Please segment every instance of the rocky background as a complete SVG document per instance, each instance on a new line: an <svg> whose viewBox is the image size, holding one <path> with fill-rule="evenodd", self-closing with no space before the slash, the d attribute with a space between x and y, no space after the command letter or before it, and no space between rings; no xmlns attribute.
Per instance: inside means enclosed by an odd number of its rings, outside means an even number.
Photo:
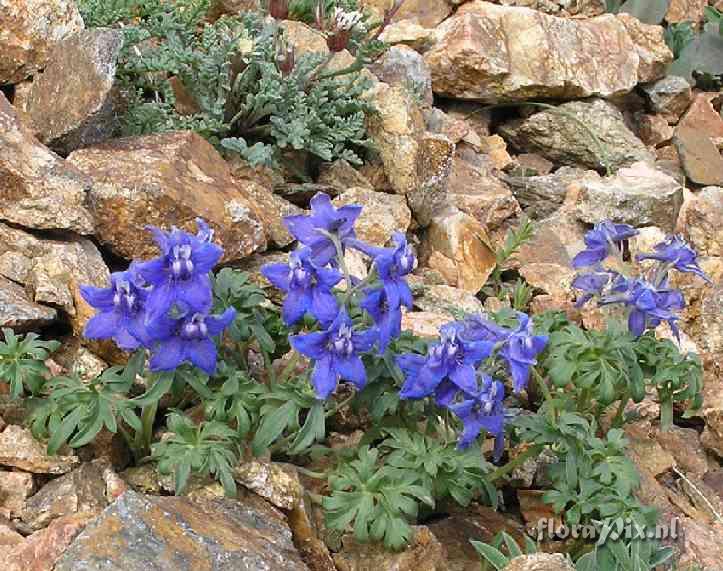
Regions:
<svg viewBox="0 0 723 571"><path fill-rule="evenodd" d="M315 183L297 183L274 171L224 159L207 141L191 131L118 139L116 65L122 39L118 30L86 30L73 0L0 0L0 326L64 341L52 367L92 376L121 357L102 345L88 345L78 336L92 311L79 296L78 284L105 285L111 269L155 252L143 226L189 226L198 215L210 222L225 249L225 263L253 273L292 242L280 219L301 211L318 189L331 194L337 204L361 203L360 238L381 246L395 229L414 234L422 262L415 278L417 309L405 316L405 327L420 335L435 335L450 306L469 311L498 308L506 302L478 295L495 267L495 250L524 214L536 223L536 236L518 255L510 272L533 288L532 312L560 308L582 321L572 302L570 263L589 225L608 217L643 229L631 246L633 253L660 241L665 233L680 232L702 256L701 266L716 283L711 287L685 277L679 285L690 302L683 319L684 347L699 353L705 364L705 402L702 416L666 434L658 432L656 403L644 401L639 422L628 427L632 455L642 475L641 500L682 521L681 568L723 569L723 159L723 92L696 91L683 79L665 74L672 57L659 26L643 24L632 16L604 14L603 0L408 0L382 38L393 46L369 71L375 82L368 95L378 110L367 122L378 156L359 170L342 161L324 165ZM27 407L3 397L0 406L0 555L4 571L201 569L473 571L480 563L468 539L488 541L502 528L519 538L525 518L535 521L546 508L535 493L519 490L520 521L478 506L416 529L415 545L399 555L324 534L316 511L304 498L315 486L286 465L252 462L238 467L237 480L246 488L240 500L224 500L219 486L200 481L188 498L171 497L173 485L148 466L129 468L128 452L109 434L74 455L50 457L23 426ZM298 22L287 23L297 51L327 50L320 33ZM665 20L701 22L706 0L673 0ZM212 16L254 7L248 0L218 0ZM542 99L558 109L504 106ZM368 9L382 13L386 0L363 0ZM545 569L564 569L561 560L549 555ZM587 313L584 324L594 328L601 320Z"/></svg>

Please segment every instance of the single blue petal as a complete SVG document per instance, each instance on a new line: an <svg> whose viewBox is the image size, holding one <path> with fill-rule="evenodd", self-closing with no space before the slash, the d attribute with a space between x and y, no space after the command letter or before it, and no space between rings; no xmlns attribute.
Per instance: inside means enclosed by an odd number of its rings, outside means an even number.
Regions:
<svg viewBox="0 0 723 571"><path fill-rule="evenodd" d="M289 277L290 269L288 264L282 263L278 263L274 264L267 264L261 267L261 274L275 287L285 292L287 292L289 288Z"/></svg>
<svg viewBox="0 0 723 571"><path fill-rule="evenodd" d="M290 344L296 351L312 359L318 360L327 355L328 353L326 346L330 335L326 332L313 332L303 335L295 335L289 337Z"/></svg>
<svg viewBox="0 0 723 571"><path fill-rule="evenodd" d="M187 360L210 376L215 373L217 356L217 352L215 344L209 339L199 339L185 342L185 359Z"/></svg>
<svg viewBox="0 0 723 571"><path fill-rule="evenodd" d="M478 388L475 376L475 368L469 365L459 365L450 372L449 377L452 382L461 390L469 394L477 394Z"/></svg>
<svg viewBox="0 0 723 571"><path fill-rule="evenodd" d="M120 313L113 311L100 313L91 318L86 325L84 331L84 336L88 339L110 339L118 333L121 327L122 317Z"/></svg>
<svg viewBox="0 0 723 571"><path fill-rule="evenodd" d="M367 380L366 371L362 361L358 356L353 356L346 358L335 358L332 365L342 379L353 383L358 389L362 389L365 385Z"/></svg>
<svg viewBox="0 0 723 571"><path fill-rule="evenodd" d="M114 299L115 293L114 288L101 288L85 285L80 286L80 294L88 304L97 309L104 311L111 311L114 307Z"/></svg>
<svg viewBox="0 0 723 571"><path fill-rule="evenodd" d="M220 260L223 254L223 249L217 245L212 243L198 243L196 247L193 249L192 258L194 265L194 272L201 274L206 274L214 269Z"/></svg>
<svg viewBox="0 0 723 571"><path fill-rule="evenodd" d="M176 287L177 291L177 301L184 303L194 312L205 313L211 309L212 301L212 288L209 276L206 274L198 274L189 279L178 282Z"/></svg>
<svg viewBox="0 0 723 571"><path fill-rule="evenodd" d="M214 337L222 333L234 320L236 318L237 312L234 308L228 308L221 314L207 317L205 320L209 336Z"/></svg>
<svg viewBox="0 0 723 571"><path fill-rule="evenodd" d="M332 368L332 358L328 355L316 361L312 375L311 380L318 398L324 400L328 399L336 388L338 382L336 373Z"/></svg>
<svg viewBox="0 0 723 571"><path fill-rule="evenodd" d="M628 320L628 326L629 330L634 336L638 337L643 334L646 328L646 317L645 313L634 308L630 313Z"/></svg>
<svg viewBox="0 0 723 571"><path fill-rule="evenodd" d="M154 350L149 362L150 369L155 372L164 371L170 371L174 370L180 366L184 359L184 343L179 337L172 337L158 343Z"/></svg>
<svg viewBox="0 0 723 571"><path fill-rule="evenodd" d="M312 290L311 313L322 323L326 323L333 322L339 311L339 306L335 296L330 292L319 287L317 287Z"/></svg>
<svg viewBox="0 0 723 571"><path fill-rule="evenodd" d="M282 310L282 315L285 325L290 326L300 321L311 307L312 299L311 292L304 289L291 289L285 298Z"/></svg>
<svg viewBox="0 0 723 571"><path fill-rule="evenodd" d="M572 262L572 268L578 268L590 266L600 263L606 258L608 253L606 249L588 249L582 251L575 256Z"/></svg>

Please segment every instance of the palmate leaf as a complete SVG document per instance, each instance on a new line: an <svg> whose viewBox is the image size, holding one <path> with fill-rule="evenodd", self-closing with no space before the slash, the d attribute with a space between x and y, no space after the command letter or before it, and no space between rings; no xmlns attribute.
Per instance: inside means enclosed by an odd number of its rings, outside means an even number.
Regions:
<svg viewBox="0 0 723 571"><path fill-rule="evenodd" d="M23 395L26 388L33 394L39 394L42 390L46 377L49 377L49 372L44 363L45 359L61 345L56 341L41 341L36 333L32 333L22 336L16 336L12 329L2 328L4 341L0 341L0 382L6 382L10 384L10 394L12 398L18 398Z"/></svg>

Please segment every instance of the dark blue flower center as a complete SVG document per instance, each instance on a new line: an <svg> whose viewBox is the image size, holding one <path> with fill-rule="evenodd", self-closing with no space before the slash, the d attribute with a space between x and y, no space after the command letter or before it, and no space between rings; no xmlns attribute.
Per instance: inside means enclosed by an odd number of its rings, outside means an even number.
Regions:
<svg viewBox="0 0 723 571"><path fill-rule="evenodd" d="M132 314L138 309L138 299L134 288L128 281L122 280L116 283L113 301L115 307L125 313Z"/></svg>
<svg viewBox="0 0 723 571"><path fill-rule="evenodd" d="M313 272L306 268L301 261L292 257L289 264L290 271L289 272L289 280L291 288L300 288L305 289L313 285Z"/></svg>
<svg viewBox="0 0 723 571"><path fill-rule="evenodd" d="M205 315L197 313L195 314L181 325L181 337L191 340L205 339L208 335L208 329L205 323Z"/></svg>
<svg viewBox="0 0 723 571"><path fill-rule="evenodd" d="M335 337L329 344L328 348L330 352L340 357L350 357L354 352L354 347L352 339L352 328L344 323L340 328Z"/></svg>
<svg viewBox="0 0 723 571"><path fill-rule="evenodd" d="M192 247L189 245L175 245L171 252L171 270L174 278L183 280L188 279L193 275L194 265L192 259Z"/></svg>

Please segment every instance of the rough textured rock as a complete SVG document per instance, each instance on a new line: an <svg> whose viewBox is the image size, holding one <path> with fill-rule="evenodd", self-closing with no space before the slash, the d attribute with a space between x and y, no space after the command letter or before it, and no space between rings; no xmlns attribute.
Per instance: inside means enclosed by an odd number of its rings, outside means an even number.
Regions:
<svg viewBox="0 0 723 571"><path fill-rule="evenodd" d="M403 196L387 194L359 188L351 188L332 201L336 207L354 204L363 206L363 210L355 225L357 236L364 241L377 246L385 246L389 241L393 233L397 231L405 233L410 225L411 221L411 213Z"/></svg>
<svg viewBox="0 0 723 571"><path fill-rule="evenodd" d="M641 113L635 114L636 132L642 142L649 146L654 147L660 146L668 142L672 139L674 132L674 128L670 126L664 116Z"/></svg>
<svg viewBox="0 0 723 571"><path fill-rule="evenodd" d="M665 16L665 20L669 23L678 23L686 21L695 23L703 21L704 10L708 3L707 0L671 0L669 7Z"/></svg>
<svg viewBox="0 0 723 571"><path fill-rule="evenodd" d="M372 90L370 97L378 112L369 116L367 120L368 133L378 151L391 186L397 194L405 194L417 185L417 160L419 152L419 141L424 131L424 120L420 109L411 96L404 88L391 86L381 83Z"/></svg>
<svg viewBox="0 0 723 571"><path fill-rule="evenodd" d="M94 227L92 216L87 207L88 194L92 184L90 179L39 143L26 126L22 125L15 110L0 92L0 220L42 230L70 230L82 234L92 234Z"/></svg>
<svg viewBox="0 0 723 571"><path fill-rule="evenodd" d="M285 510L291 510L299 505L302 499L303 489L298 476L293 466L269 462L251 461L239 465L234 471L234 478L237 482L265 499L275 506Z"/></svg>
<svg viewBox="0 0 723 571"><path fill-rule="evenodd" d="M592 99L561 104L556 110L542 110L525 119L516 119L500 126L500 132L514 147L538 153L551 161L566 165L598 169L604 166L616 168L642 160L653 161L653 155L645 146L626 126L621 112L611 104L601 99ZM590 134L590 130L596 134L597 142Z"/></svg>
<svg viewBox="0 0 723 571"><path fill-rule="evenodd" d="M29 124L41 141L60 154L65 155L78 148L98 143L111 137L117 129L118 112L115 108L115 80L117 59L123 42L123 34L120 30L95 29L78 33L57 44L43 73L37 77L30 88L25 106Z"/></svg>
<svg viewBox="0 0 723 571"><path fill-rule="evenodd" d="M379 39L390 45L406 45L420 52L428 50L435 43L434 30L424 27L409 20L405 20L398 22L394 22L386 28Z"/></svg>
<svg viewBox="0 0 723 571"><path fill-rule="evenodd" d="M402 319L402 331L408 331L417 336L428 338L437 338L439 335L439 328L443 325L450 322L450 317L449 313L423 312L425 311L418 312L414 312L404 313Z"/></svg>
<svg viewBox="0 0 723 571"><path fill-rule="evenodd" d="M424 227L429 225L433 216L449 204L448 187L453 164L456 146L447 136L427 133L423 136L419 142L415 168L416 181L414 187L406 193L407 202L418 225Z"/></svg>
<svg viewBox="0 0 723 571"><path fill-rule="evenodd" d="M437 44L424 56L432 72L434 92L440 95L489 102L523 100L544 97L569 99L597 95L605 97L627 93L641 80L652 81L652 70L671 61L672 55L661 38L654 37L650 30L610 15L590 19L574 20L551 16L526 8L500 6L478 0L462 5L456 14L437 28ZM628 28L636 33L632 40ZM652 59L642 61L641 54Z"/></svg>
<svg viewBox="0 0 723 571"><path fill-rule="evenodd" d="M0 328L9 327L18 332L34 330L51 323L56 319L57 310L37 304L32 301L22 287L0 276Z"/></svg>
<svg viewBox="0 0 723 571"><path fill-rule="evenodd" d="M253 206L254 210L263 226L268 243L281 247L287 246L294 241L283 222L284 217L303 213L302 209L277 195L270 189L258 183L251 181L238 182L247 199Z"/></svg>
<svg viewBox="0 0 723 571"><path fill-rule="evenodd" d="M21 255L24 259L22 266L26 269L20 272L16 271L4 276L23 285L31 299L35 302L61 308L69 317L75 333L79 333L94 311L81 297L79 288L82 283L99 287L107 285L110 275L100 253L94 243L84 238L69 239L65 241L53 239L40 239L33 235L0 223L0 256L11 255L9 259L17 259ZM0 263L0 275L4 271Z"/></svg>
<svg viewBox="0 0 723 571"><path fill-rule="evenodd" d="M676 123L680 117L690 105L692 100L692 90L690 84L683 78L676 76L668 76L653 82L649 83L640 86L649 103L651 110L657 114L661 114L671 123Z"/></svg>
<svg viewBox="0 0 723 571"><path fill-rule="evenodd" d="M33 493L34 487L33 476L27 473L19 472L0 471L0 512L5 518L9 519L19 517L25 508L28 497Z"/></svg>
<svg viewBox="0 0 723 571"><path fill-rule="evenodd" d="M673 54L666 44L664 36L664 30L661 26L642 23L633 16L625 13L621 13L616 16L624 25L635 47L639 60L637 71L638 82L650 82L664 76L668 66L673 60Z"/></svg>
<svg viewBox="0 0 723 571"><path fill-rule="evenodd" d="M685 202L678 224L678 229L701 256L720 256L723 252L723 187L707 187L694 195Z"/></svg>
<svg viewBox="0 0 723 571"><path fill-rule="evenodd" d="M432 286L423 286L421 295L415 295L414 301L414 305L422 311L427 312L442 314L446 312L451 315L455 315L453 311L473 314L481 312L483 308L481 301L473 294L467 291L461 289L443 285L434 285Z"/></svg>
<svg viewBox="0 0 723 571"><path fill-rule="evenodd" d="M13 467L26 472L41 474L63 474L69 471L79 463L77 456L51 456L47 455L45 447L42 443L36 441L29 430L15 425L9 425L0 435L0 465Z"/></svg>
<svg viewBox="0 0 723 571"><path fill-rule="evenodd" d="M448 285L476 293L482 288L495 266L495 255L489 245L489 238L478 221L458 210L450 207L435 216L426 231L422 241L421 252L423 262L427 267L440 271Z"/></svg>
<svg viewBox="0 0 723 571"><path fill-rule="evenodd" d="M375 570L416 571L446 571L447 567L444 548L426 526L416 526L415 534L410 546L405 550L399 553L390 552L378 545L357 543L349 534L343 538L343 550L333 556L338 571L368 571Z"/></svg>
<svg viewBox="0 0 723 571"><path fill-rule="evenodd" d="M365 176L344 159L339 159L331 163L325 163L321 166L318 181L319 184L332 186L338 188L340 192L352 188L362 188L370 190L374 190L373 186Z"/></svg>
<svg viewBox="0 0 723 571"><path fill-rule="evenodd" d="M519 556L511 560L508 565L504 568L504 571L574 571L575 567L564 555L560 554L537 553L539 554L525 555Z"/></svg>
<svg viewBox="0 0 723 571"><path fill-rule="evenodd" d="M427 28L433 28L443 21L452 11L452 6L445 0L435 1L431 2L428 0L407 0L402 6L395 16L392 22L408 21ZM386 0L361 0L360 5L368 10L378 18L380 18L384 15L384 11L389 8L391 4Z"/></svg>
<svg viewBox="0 0 723 571"><path fill-rule="evenodd" d="M30 529L37 530L47 527L51 521L60 517L81 513L97 515L108 505L104 475L105 466L101 463L95 462L82 464L79 468L52 481L44 486L26 502L26 506L21 515L21 519Z"/></svg>
<svg viewBox="0 0 723 571"><path fill-rule="evenodd" d="M548 14L568 17L573 16L582 16L589 17L598 16L605 13L606 9L605 4L603 0L579 0L575 1L565 0L500 0L499 3L508 6L528 7Z"/></svg>
<svg viewBox="0 0 723 571"><path fill-rule="evenodd" d="M97 223L97 237L115 253L128 259L152 256L158 251L145 227L149 224L167 228L173 225L195 232L195 219L202 216L215 231L215 238L225 248L224 261L237 260L266 247L265 230L255 210L255 205L233 178L227 164L214 148L197 134L190 132L174 132L165 134L119 139L72 153L67 160L93 178L94 184L90 197L90 205Z"/></svg>
<svg viewBox="0 0 723 571"><path fill-rule="evenodd" d="M84 25L74 0L0 0L0 53L4 54L0 62L0 85L17 83L32 75L45 66L52 48L57 42L70 35L83 29Z"/></svg>
<svg viewBox="0 0 723 571"><path fill-rule="evenodd" d="M301 560L292 543L291 534L282 514L257 497L251 496L240 501L223 499L191 501L187 498L145 496L129 490L109 507L77 537L55 566L55 571L174 571L181 569L228 571L251 571L261 569L282 569L290 571L307 571L307 567Z"/></svg>
<svg viewBox="0 0 723 571"><path fill-rule="evenodd" d="M56 562L78 534L93 516L86 514L77 514L56 519L45 529L34 533L22 542L3 552L0 556L0 560L5 571L52 571Z"/></svg>
<svg viewBox="0 0 723 571"><path fill-rule="evenodd" d="M712 102L716 99L720 99L719 94L709 93L697 93L687 110L680 120L679 127L687 127L698 132L699 135L714 139L723 137L723 118Z"/></svg>
<svg viewBox="0 0 723 571"><path fill-rule="evenodd" d="M691 182L701 185L723 185L723 158L711 139L701 134L699 130L692 127L679 125L675 132L674 143L686 175Z"/></svg>
<svg viewBox="0 0 723 571"><path fill-rule="evenodd" d="M597 173L571 167L562 167L553 173L541 176L513 177L505 177L504 179L523 210L531 219L541 220L552 215L562 206L570 184L589 177L598 178Z"/></svg>
<svg viewBox="0 0 723 571"><path fill-rule="evenodd" d="M423 102L429 105L433 104L432 82L430 70L421 55L412 48L405 46L392 46L370 69L378 79L388 84L400 86L408 90Z"/></svg>
<svg viewBox="0 0 723 571"><path fill-rule="evenodd" d="M613 177L583 180L571 190L571 197L576 205L575 210L579 219L590 224L609 219L617 222L630 224L636 227L645 226L656 226L666 231L672 231L675 227L680 209L683 202L683 190L679 183L669 176L644 163L637 163L629 167L622 169Z"/></svg>

